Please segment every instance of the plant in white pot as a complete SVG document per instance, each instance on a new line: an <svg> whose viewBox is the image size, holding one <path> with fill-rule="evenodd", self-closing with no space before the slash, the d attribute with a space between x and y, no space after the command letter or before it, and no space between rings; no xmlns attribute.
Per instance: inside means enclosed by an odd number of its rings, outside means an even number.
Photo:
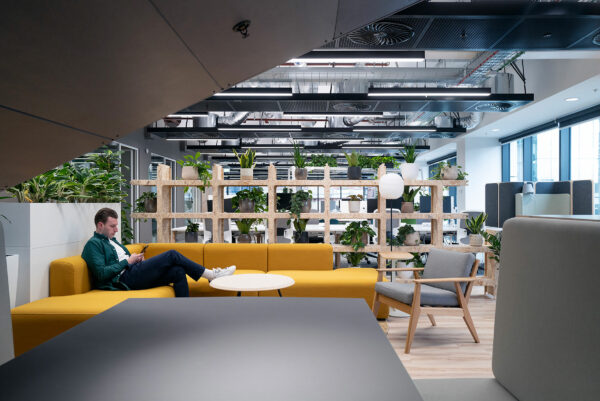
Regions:
<svg viewBox="0 0 600 401"><path fill-rule="evenodd" d="M181 175L183 180L202 180L203 184L199 187L203 192L209 184L209 182L212 178L212 175L209 162L200 161L201 153L197 152L194 156L190 155L184 156L183 160L176 161L182 168L182 173Z"/></svg>
<svg viewBox="0 0 600 401"><path fill-rule="evenodd" d="M421 268L425 267L425 263L422 258L422 254L415 252L410 253L413 257L413 258L402 263L401 262L399 267L417 268ZM415 279L415 271L398 271L398 277L404 279Z"/></svg>
<svg viewBox="0 0 600 401"><path fill-rule="evenodd" d="M482 233L485 221L487 220L488 214L482 213L477 216L472 217L466 220L465 224L467 228L470 232L469 237L469 245L474 246L483 246L483 238Z"/></svg>
<svg viewBox="0 0 600 401"><path fill-rule="evenodd" d="M420 237L418 232L416 232L411 224L405 224L399 228L396 237L397 241L400 245L409 246L416 246L420 244Z"/></svg>
<svg viewBox="0 0 600 401"><path fill-rule="evenodd" d="M432 179L443 180L464 180L468 174L462 170L462 166L452 165L446 162L440 162L433 170L433 174Z"/></svg>
<svg viewBox="0 0 600 401"><path fill-rule="evenodd" d="M359 213L360 211L361 201L363 200L363 196L359 194L360 195L349 195L348 200L348 205L350 214L351 213Z"/></svg>
<svg viewBox="0 0 600 401"><path fill-rule="evenodd" d="M240 180L253 180L253 170L255 163L256 152L251 149L247 149L245 153L239 155L234 148L233 151L239 162L240 166Z"/></svg>
<svg viewBox="0 0 600 401"><path fill-rule="evenodd" d="M408 146L401 150L400 152L405 161L400 167L401 172L403 179L408 180L416 180L418 177L419 169L415 162L417 157L416 148L415 146Z"/></svg>
<svg viewBox="0 0 600 401"><path fill-rule="evenodd" d="M294 174L296 180L306 180L307 178L308 171L306 167L307 162L305 157L302 152L300 147L297 143L293 142L294 149L293 154L295 169Z"/></svg>

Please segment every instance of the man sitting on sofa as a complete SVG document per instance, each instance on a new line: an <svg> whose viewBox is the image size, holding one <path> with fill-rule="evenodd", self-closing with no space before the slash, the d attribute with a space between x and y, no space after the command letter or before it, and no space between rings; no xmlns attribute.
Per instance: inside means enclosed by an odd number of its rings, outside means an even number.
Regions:
<svg viewBox="0 0 600 401"><path fill-rule="evenodd" d="M202 277L206 278L210 281L218 277L234 274L236 267L208 269L188 259L175 250L168 251L145 260L143 253L133 255L113 237L118 232L118 216L115 210L108 208L102 208L96 213L94 221L96 226L96 230L83 249L82 256L91 272L93 284L96 288L106 290L137 290L173 284L176 297L189 297L189 289L186 274L196 281Z"/></svg>

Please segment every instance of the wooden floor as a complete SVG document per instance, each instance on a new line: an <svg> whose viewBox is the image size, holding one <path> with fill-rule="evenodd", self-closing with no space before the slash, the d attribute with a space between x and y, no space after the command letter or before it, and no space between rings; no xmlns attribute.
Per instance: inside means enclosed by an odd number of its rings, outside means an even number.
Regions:
<svg viewBox="0 0 600 401"><path fill-rule="evenodd" d="M493 331L495 308L495 300L483 294L483 287L474 287L469 306L472 317L481 342L479 344L474 342L462 318L453 316L435 316L437 326L433 327L426 315L421 315L413 342L410 354L405 354L404 350L409 318L399 318L391 317L381 324L397 354L413 379L428 378L493 377L491 366Z"/></svg>

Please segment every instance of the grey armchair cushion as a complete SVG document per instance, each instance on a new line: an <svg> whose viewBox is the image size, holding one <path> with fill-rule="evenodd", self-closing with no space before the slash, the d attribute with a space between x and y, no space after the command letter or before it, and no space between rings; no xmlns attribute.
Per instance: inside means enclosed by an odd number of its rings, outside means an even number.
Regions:
<svg viewBox="0 0 600 401"><path fill-rule="evenodd" d="M453 292L427 285L421 285L421 305L426 306L459 306L456 294ZM375 291L390 298L394 299L405 304L412 305L415 284L406 283L384 282L377 282L375 286Z"/></svg>
<svg viewBox="0 0 600 401"><path fill-rule="evenodd" d="M422 278L440 278L463 277L469 277L475 257L472 253L468 253L449 251L438 249L431 249L429 253ZM431 283L430 286L454 292L455 294L455 285L451 282L445 283ZM466 283L461 283L463 294L465 290Z"/></svg>

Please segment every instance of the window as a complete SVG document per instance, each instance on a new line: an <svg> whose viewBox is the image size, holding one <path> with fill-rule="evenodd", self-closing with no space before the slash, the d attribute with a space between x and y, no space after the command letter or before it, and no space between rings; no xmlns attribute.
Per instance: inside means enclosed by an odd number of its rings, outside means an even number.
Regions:
<svg viewBox="0 0 600 401"><path fill-rule="evenodd" d="M523 181L523 138L516 141L510 142L510 182L519 182Z"/></svg>
<svg viewBox="0 0 600 401"><path fill-rule="evenodd" d="M560 177L559 172L559 130L556 128L538 134L532 137L532 181L559 181Z"/></svg>
<svg viewBox="0 0 600 401"><path fill-rule="evenodd" d="M600 173L600 118L571 126L571 180L592 180L594 184L594 214L600 214L600 195L599 191Z"/></svg>

